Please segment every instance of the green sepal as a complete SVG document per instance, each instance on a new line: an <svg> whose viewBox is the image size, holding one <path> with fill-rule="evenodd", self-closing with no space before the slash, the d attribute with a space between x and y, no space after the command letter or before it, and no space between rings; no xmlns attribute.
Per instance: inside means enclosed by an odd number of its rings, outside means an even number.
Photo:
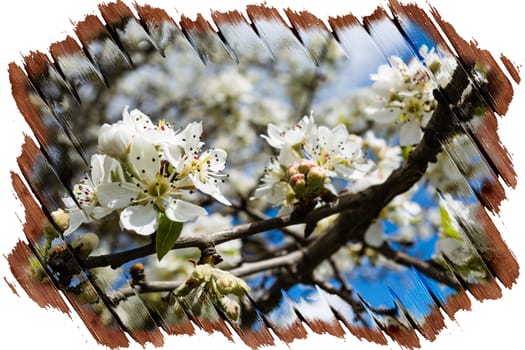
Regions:
<svg viewBox="0 0 525 350"><path fill-rule="evenodd" d="M412 146L403 146L401 148L403 160L407 160L413 148Z"/></svg>
<svg viewBox="0 0 525 350"><path fill-rule="evenodd" d="M161 213L159 216L159 223L158 228L156 234L156 253L159 261L172 249L175 243L179 237L182 231L183 223L170 220L165 214Z"/></svg>

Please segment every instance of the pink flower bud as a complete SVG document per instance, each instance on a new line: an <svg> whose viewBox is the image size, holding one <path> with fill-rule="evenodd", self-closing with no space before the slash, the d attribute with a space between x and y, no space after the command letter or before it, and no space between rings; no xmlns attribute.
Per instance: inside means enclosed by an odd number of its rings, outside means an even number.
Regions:
<svg viewBox="0 0 525 350"><path fill-rule="evenodd" d="M300 163L299 161L298 170L299 172L305 175L307 175L311 168L316 167L316 164L311 160L305 159L301 159Z"/></svg>
<svg viewBox="0 0 525 350"><path fill-rule="evenodd" d="M308 173L307 178L308 185L311 192L315 192L319 190L324 184L326 179L326 173L324 169L320 167L316 166L313 166Z"/></svg>

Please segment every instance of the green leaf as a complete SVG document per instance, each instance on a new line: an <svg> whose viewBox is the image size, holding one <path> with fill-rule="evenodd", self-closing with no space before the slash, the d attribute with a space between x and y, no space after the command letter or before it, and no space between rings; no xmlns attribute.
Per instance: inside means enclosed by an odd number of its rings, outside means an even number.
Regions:
<svg viewBox="0 0 525 350"><path fill-rule="evenodd" d="M170 251L180 235L184 223L172 221L163 214L159 214L159 225L156 234L156 253L159 261Z"/></svg>
<svg viewBox="0 0 525 350"><path fill-rule="evenodd" d="M439 209L441 219L442 227L446 236L452 238L456 239L461 241L462 240L458 232L455 228L452 222L452 220L449 214L446 209L442 206L440 206Z"/></svg>

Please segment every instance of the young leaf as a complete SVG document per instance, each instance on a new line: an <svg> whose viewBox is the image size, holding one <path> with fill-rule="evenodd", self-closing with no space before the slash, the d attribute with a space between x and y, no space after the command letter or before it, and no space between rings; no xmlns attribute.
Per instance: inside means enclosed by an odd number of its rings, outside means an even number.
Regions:
<svg viewBox="0 0 525 350"><path fill-rule="evenodd" d="M159 219L159 223L156 235L156 250L157 256L159 261L169 252L177 240L180 235L183 225L184 224L180 222L172 221L163 214L160 214Z"/></svg>
<svg viewBox="0 0 525 350"><path fill-rule="evenodd" d="M441 219L442 227L446 236L452 238L459 240L462 240L452 222L452 220L449 214L446 209L442 206L440 206L439 210Z"/></svg>

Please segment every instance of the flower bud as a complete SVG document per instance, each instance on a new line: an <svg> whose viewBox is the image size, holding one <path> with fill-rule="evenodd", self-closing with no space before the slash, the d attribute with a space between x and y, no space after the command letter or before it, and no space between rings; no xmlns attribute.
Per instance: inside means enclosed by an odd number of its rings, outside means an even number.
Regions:
<svg viewBox="0 0 525 350"><path fill-rule="evenodd" d="M218 301L222 309L229 318L233 320L237 321L240 315L240 306L238 302L226 296L223 296L218 299Z"/></svg>
<svg viewBox="0 0 525 350"><path fill-rule="evenodd" d="M210 281L212 276L212 267L206 264L196 265L192 273L188 279L180 286L175 290L174 294L177 296L184 296L190 293L194 289L198 287L202 284Z"/></svg>
<svg viewBox="0 0 525 350"><path fill-rule="evenodd" d="M69 214L62 209L60 208L51 213L51 216L55 224L59 227L61 231L65 231L69 226L70 222L69 218Z"/></svg>
<svg viewBox="0 0 525 350"><path fill-rule="evenodd" d="M312 160L305 159L301 159L301 160L299 163L297 168L299 172L305 175L307 175L312 168L317 166L316 165Z"/></svg>
<svg viewBox="0 0 525 350"><path fill-rule="evenodd" d="M245 281L239 278L228 273L224 273L224 275L220 277L217 277L215 282L217 287L218 292L223 295L234 294L238 296L242 296L244 294L249 292L250 288Z"/></svg>
<svg viewBox="0 0 525 350"><path fill-rule="evenodd" d="M101 152L113 158L120 158L126 156L129 152L131 143L133 136L133 130L121 122L113 124L104 124L100 129L98 137L98 147Z"/></svg>
<svg viewBox="0 0 525 350"><path fill-rule="evenodd" d="M306 194L307 190L305 175L301 173L293 174L290 178L290 184L292 188L298 197L304 196Z"/></svg>
<svg viewBox="0 0 525 350"><path fill-rule="evenodd" d="M129 270L132 280L132 284L135 285L139 285L144 283L145 281L145 275L144 266L142 263L138 262L131 266Z"/></svg>
<svg viewBox="0 0 525 350"><path fill-rule="evenodd" d="M99 243L99 237L94 233L90 232L79 237L71 244L71 247L78 253L81 258L86 258L90 255L92 251L98 247Z"/></svg>
<svg viewBox="0 0 525 350"><path fill-rule="evenodd" d="M314 193L320 189L324 184L325 183L326 175L325 170L320 167L316 166L311 168L307 176L307 180L310 192L314 192Z"/></svg>

